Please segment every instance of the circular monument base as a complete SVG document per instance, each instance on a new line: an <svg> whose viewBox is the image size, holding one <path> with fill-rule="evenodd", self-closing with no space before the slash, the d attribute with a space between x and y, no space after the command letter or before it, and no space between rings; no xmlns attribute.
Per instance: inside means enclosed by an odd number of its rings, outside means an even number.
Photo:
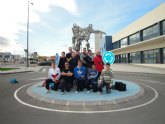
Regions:
<svg viewBox="0 0 165 124"><path fill-rule="evenodd" d="M83 91L78 93L75 93L75 89L70 92L65 92L64 96L63 94L62 96L60 90L56 91L51 91L50 93L46 93L47 89L46 91L45 87L37 87L43 83L38 83L34 84L27 89L27 94L34 98L35 99L49 103L58 105L73 106L87 106L100 105L98 106L105 105L114 104L114 105L122 103L130 102L131 101L139 98L139 97L144 95L145 91L141 86L135 83L127 81L121 81L126 84L127 88L127 90L125 91L121 91L113 90L112 89L110 94L106 94L105 89L103 89L103 94L99 95L98 92L95 93L91 90L88 94L86 90ZM120 81L119 79L118 81Z"/></svg>

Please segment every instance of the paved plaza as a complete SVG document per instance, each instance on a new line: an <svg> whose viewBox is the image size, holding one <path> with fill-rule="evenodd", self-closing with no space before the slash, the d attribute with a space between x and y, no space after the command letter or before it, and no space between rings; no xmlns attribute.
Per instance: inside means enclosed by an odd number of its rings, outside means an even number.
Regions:
<svg viewBox="0 0 165 124"><path fill-rule="evenodd" d="M134 124L144 123L149 124L160 124L164 123L164 116L165 112L163 108L164 108L165 101L164 99L165 95L164 88L165 84L164 82L165 78L163 72L161 75L163 68L150 67L146 67L135 65L130 65L133 68L137 70L142 70L142 68L148 69L148 71L153 70L159 70L159 73L125 72L116 70L113 64L114 76L115 80L121 80L127 82L127 91L121 92L114 90L109 95L105 94L99 95L95 93L90 92L89 94L85 91L81 93L75 94L74 91L70 93L65 93L64 95L60 95L60 92L55 92L53 91L49 94L44 94L45 90L46 89L36 86L40 85L47 76L47 72L50 67L36 67L39 68L29 72L4 74L0 74L0 91L2 92L0 95L1 100L0 107L1 113L0 119L0 123L4 123L8 124L13 123L21 123L28 124L32 123L39 124L50 122L48 123L66 123L70 124L85 123L92 123L90 124L98 123L102 123L107 124L111 123ZM10 78L16 78L19 83L15 84L10 84ZM119 66L123 69L130 66L122 64L124 65ZM32 91L30 96L29 91Z"/></svg>

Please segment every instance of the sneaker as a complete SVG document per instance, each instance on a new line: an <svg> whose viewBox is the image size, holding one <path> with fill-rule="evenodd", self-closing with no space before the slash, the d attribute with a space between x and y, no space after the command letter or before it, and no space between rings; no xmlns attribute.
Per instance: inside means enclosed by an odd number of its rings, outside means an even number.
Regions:
<svg viewBox="0 0 165 124"><path fill-rule="evenodd" d="M61 95L64 95L66 93L62 92L61 91Z"/></svg>
<svg viewBox="0 0 165 124"><path fill-rule="evenodd" d="M78 93L78 91L75 91L75 93Z"/></svg>
<svg viewBox="0 0 165 124"><path fill-rule="evenodd" d="M87 93L90 93L90 91L87 91Z"/></svg>
<svg viewBox="0 0 165 124"><path fill-rule="evenodd" d="M50 93L49 89L48 91L45 92L45 94Z"/></svg>

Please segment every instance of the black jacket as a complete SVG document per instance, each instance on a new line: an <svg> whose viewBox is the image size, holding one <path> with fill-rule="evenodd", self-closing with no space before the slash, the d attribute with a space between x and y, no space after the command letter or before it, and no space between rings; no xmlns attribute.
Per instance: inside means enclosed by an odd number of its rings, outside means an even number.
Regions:
<svg viewBox="0 0 165 124"><path fill-rule="evenodd" d="M59 61L59 67L61 71L64 67L65 69L65 62L67 61L66 57L63 58L62 56Z"/></svg>
<svg viewBox="0 0 165 124"><path fill-rule="evenodd" d="M71 60L69 62L69 66L71 70L74 70L75 66L76 68L78 64L78 58L76 56L75 58L71 58Z"/></svg>

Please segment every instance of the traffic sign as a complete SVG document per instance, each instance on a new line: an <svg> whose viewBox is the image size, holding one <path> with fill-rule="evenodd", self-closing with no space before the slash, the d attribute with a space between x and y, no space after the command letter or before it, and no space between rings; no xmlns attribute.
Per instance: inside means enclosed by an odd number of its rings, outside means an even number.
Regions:
<svg viewBox="0 0 165 124"><path fill-rule="evenodd" d="M103 55L103 61L105 65L108 61L110 64L113 64L115 60L115 56L114 53L110 52L111 51L106 51Z"/></svg>

